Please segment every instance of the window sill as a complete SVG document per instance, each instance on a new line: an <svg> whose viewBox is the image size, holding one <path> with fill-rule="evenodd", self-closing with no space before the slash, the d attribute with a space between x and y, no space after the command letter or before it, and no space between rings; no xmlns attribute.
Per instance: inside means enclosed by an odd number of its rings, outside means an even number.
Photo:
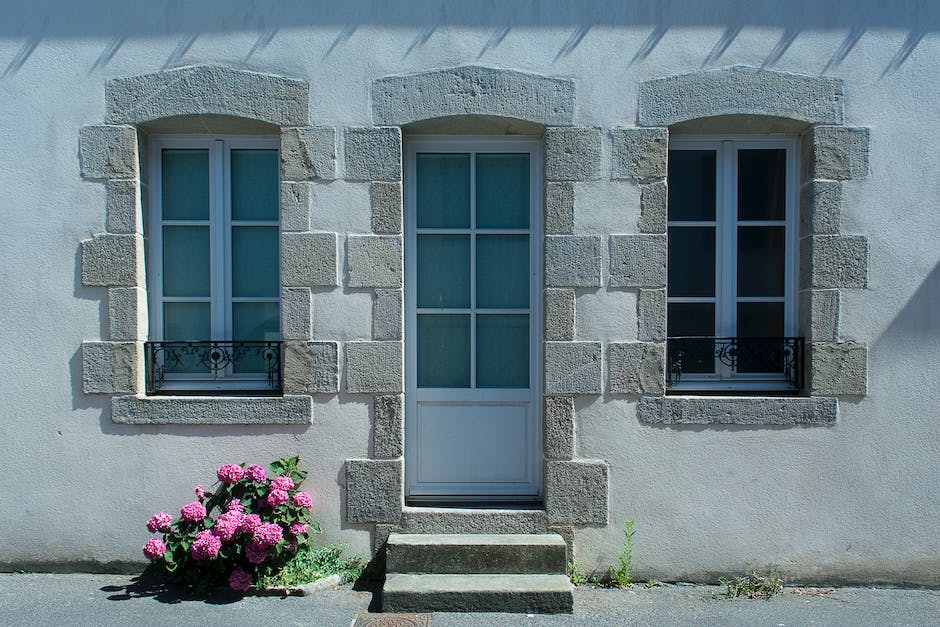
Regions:
<svg viewBox="0 0 940 627"><path fill-rule="evenodd" d="M116 396L111 398L111 418L114 423L126 424L235 425L305 425L311 423L312 411L312 397L300 395L279 396Z"/></svg>
<svg viewBox="0 0 940 627"><path fill-rule="evenodd" d="M827 397L710 396L671 395L659 397L642 397L637 409L639 421L644 424L699 424L743 425L830 426L836 423L838 413L838 399Z"/></svg>

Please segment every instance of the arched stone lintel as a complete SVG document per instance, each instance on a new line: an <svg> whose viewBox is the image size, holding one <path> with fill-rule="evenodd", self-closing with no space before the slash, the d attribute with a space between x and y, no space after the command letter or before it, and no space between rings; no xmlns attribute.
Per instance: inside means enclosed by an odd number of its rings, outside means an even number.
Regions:
<svg viewBox="0 0 940 627"><path fill-rule="evenodd" d="M419 121L458 116L488 116L514 119L545 126L567 126L573 123L575 91L573 80L550 77L510 70L475 66L463 66L409 75L384 77L373 82L373 121L375 125L405 126Z"/></svg>
<svg viewBox="0 0 940 627"><path fill-rule="evenodd" d="M239 70L219 65L200 65L171 69L143 75L109 80L106 87L106 121L110 124L138 125L169 117L201 115L222 115L261 121L281 127L304 126L309 122L309 85L304 81L273 75Z"/></svg>
<svg viewBox="0 0 940 627"><path fill-rule="evenodd" d="M841 80L797 74L740 65L703 71L651 80L640 84L638 107L638 125L663 127L698 119L734 115L762 116L788 119L809 124L841 125L844 121L843 84Z"/></svg>

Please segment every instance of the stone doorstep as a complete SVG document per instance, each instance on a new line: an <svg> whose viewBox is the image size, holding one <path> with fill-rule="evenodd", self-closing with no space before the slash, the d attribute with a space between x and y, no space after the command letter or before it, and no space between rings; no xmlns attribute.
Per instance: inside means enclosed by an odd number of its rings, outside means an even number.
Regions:
<svg viewBox="0 0 940 627"><path fill-rule="evenodd" d="M567 561L565 540L557 534L409 534L391 533L387 541L386 567L387 573L494 574L565 574Z"/></svg>
<svg viewBox="0 0 940 627"><path fill-rule="evenodd" d="M573 587L565 574L414 574L392 573L387 575L382 595L383 612L501 612L524 613L573 613Z"/></svg>

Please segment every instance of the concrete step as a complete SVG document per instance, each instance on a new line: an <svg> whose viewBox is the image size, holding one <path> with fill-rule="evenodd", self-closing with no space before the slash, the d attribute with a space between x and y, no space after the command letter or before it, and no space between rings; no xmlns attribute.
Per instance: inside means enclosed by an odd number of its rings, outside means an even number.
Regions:
<svg viewBox="0 0 940 627"><path fill-rule="evenodd" d="M565 540L558 534L405 534L393 533L388 537L386 557L386 569L387 573L446 574L565 574L567 565Z"/></svg>
<svg viewBox="0 0 940 627"><path fill-rule="evenodd" d="M573 588L566 575L476 574L415 574L389 573L386 578L382 599L383 612L502 612L525 613L571 613L573 609Z"/></svg>

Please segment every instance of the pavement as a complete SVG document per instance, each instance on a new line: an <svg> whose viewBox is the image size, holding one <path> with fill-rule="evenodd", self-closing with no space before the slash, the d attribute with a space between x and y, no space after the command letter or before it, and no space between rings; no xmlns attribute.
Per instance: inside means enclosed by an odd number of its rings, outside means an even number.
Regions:
<svg viewBox="0 0 940 627"><path fill-rule="evenodd" d="M855 588L787 588L785 592L769 600L717 598L723 587L679 584L650 588L640 585L623 590L580 587L576 589L573 615L539 615L484 613L451 614L443 613L393 616L368 612L378 602L373 592L356 590L349 586L296 597L248 596L243 598L223 592L203 599L178 588L141 582L138 577L123 575L61 574L0 574L0 625L90 625L207 625L292 625L376 627L543 625L764 625L775 626L812 625L881 626L885 625L940 626L940 591L919 589Z"/></svg>

